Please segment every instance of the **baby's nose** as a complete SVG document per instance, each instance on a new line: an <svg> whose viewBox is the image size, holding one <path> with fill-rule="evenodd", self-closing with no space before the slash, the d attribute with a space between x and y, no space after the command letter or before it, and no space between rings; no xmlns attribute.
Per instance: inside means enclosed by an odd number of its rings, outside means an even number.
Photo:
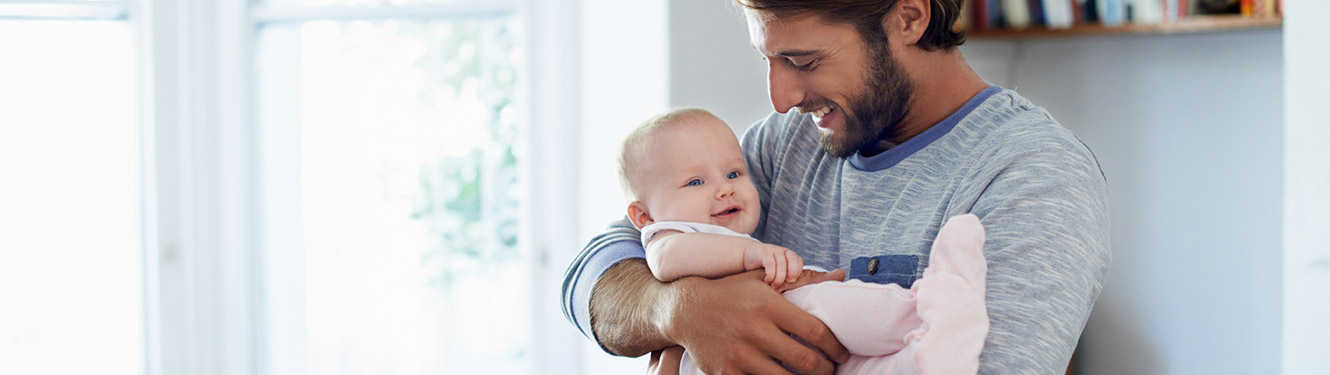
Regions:
<svg viewBox="0 0 1330 375"><path fill-rule="evenodd" d="M718 199L728 197L732 195L734 191L732 184L727 183L723 183L717 190L716 196Z"/></svg>

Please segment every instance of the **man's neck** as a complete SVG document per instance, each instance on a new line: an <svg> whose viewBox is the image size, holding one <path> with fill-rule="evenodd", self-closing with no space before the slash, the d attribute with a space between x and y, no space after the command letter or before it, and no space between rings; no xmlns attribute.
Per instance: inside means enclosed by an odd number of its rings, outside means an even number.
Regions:
<svg viewBox="0 0 1330 375"><path fill-rule="evenodd" d="M909 140L944 120L964 106L975 95L988 87L987 83L973 71L957 50L943 52L936 52L923 63L914 65L914 70L907 66L907 74L913 78L914 92L907 106L908 110L906 117L900 122L891 138L879 142L876 153Z"/></svg>

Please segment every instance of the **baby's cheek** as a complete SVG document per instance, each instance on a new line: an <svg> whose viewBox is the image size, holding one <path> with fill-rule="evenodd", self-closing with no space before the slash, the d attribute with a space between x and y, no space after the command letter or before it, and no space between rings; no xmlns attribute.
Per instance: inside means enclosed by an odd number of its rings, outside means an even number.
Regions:
<svg viewBox="0 0 1330 375"><path fill-rule="evenodd" d="M667 205L660 210L661 214L654 217L658 221L670 221L697 222L705 223L710 221L710 214L703 209L684 204L677 204L675 205Z"/></svg>

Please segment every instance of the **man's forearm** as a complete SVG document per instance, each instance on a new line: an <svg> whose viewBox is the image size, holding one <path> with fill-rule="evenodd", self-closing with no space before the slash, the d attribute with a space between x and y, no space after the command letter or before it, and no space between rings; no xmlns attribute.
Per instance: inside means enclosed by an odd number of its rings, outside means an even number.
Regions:
<svg viewBox="0 0 1330 375"><path fill-rule="evenodd" d="M675 289L671 284L662 283L656 280L643 259L627 259L608 269L601 277L593 289L590 301L591 326L598 341L613 353L622 356L635 357L670 346L676 345L661 332L668 319L677 296Z"/></svg>

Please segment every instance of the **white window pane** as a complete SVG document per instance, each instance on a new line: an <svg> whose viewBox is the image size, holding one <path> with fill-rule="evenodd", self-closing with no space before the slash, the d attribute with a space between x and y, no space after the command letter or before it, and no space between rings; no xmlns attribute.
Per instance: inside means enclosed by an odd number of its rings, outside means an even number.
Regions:
<svg viewBox="0 0 1330 375"><path fill-rule="evenodd" d="M321 21L267 26L259 30L258 53L261 134L267 361L271 374L530 374L530 262L518 245L519 206L517 122L513 101L517 61L509 19L453 21Z"/></svg>
<svg viewBox="0 0 1330 375"><path fill-rule="evenodd" d="M139 129L136 122L136 74L131 30L122 22L0 21L0 138L0 229L0 325L0 374L138 374L143 353L141 338Z"/></svg>
<svg viewBox="0 0 1330 375"><path fill-rule="evenodd" d="M386 6L402 6L436 4L445 4L488 3L499 1L507 1L511 2L513 0L259 0L262 4L274 6L307 6L311 7L330 6L344 6L363 7Z"/></svg>

